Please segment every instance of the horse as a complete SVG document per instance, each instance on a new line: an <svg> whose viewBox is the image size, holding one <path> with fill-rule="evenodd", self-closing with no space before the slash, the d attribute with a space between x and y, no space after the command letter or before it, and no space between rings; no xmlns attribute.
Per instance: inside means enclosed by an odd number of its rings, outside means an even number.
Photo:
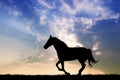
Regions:
<svg viewBox="0 0 120 80"><path fill-rule="evenodd" d="M55 37L52 37L51 34L48 40L44 46L44 49L46 49L51 46L53 45L57 53L58 59L59 59L57 63L56 62L56 67L57 67L59 71L64 71L65 75L69 75L71 74L67 72L64 68L64 61L68 61L77 60L80 62L82 67L80 69L78 73L78 75L81 75L82 72L85 68L86 64L85 63L87 59L88 61L89 66L93 66L92 65L91 63L95 63L99 62L95 60L92 54L92 53L91 49L88 49L84 47L69 47L62 41ZM58 66L61 62L61 68Z"/></svg>

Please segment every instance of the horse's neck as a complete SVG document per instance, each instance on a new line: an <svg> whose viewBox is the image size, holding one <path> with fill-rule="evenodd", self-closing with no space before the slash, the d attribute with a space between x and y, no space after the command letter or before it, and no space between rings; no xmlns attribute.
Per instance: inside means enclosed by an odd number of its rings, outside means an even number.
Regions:
<svg viewBox="0 0 120 80"><path fill-rule="evenodd" d="M59 40L55 42L54 45L55 48L57 52L60 52L69 47L63 42Z"/></svg>

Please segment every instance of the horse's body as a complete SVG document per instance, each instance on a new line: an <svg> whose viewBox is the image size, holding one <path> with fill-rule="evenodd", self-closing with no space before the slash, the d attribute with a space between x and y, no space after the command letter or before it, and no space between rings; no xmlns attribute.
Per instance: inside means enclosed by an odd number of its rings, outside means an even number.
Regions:
<svg viewBox="0 0 120 80"><path fill-rule="evenodd" d="M66 73L64 74L69 74L69 73L65 71L64 66L64 61L68 61L75 60L77 59L81 64L82 66L80 70L79 71L80 76L81 74L81 73L84 69L86 65L85 66L85 61L88 60L89 65L92 66L91 63L92 61L92 63L96 63L97 61L96 62L92 55L91 50L83 47L68 47L64 42L60 40L55 37L50 36L49 40L47 42L44 47L46 50L49 46L53 45L57 52L57 55L59 60L56 64L56 65L58 69L58 70L63 71ZM59 68L58 64L60 64L61 62L62 68Z"/></svg>

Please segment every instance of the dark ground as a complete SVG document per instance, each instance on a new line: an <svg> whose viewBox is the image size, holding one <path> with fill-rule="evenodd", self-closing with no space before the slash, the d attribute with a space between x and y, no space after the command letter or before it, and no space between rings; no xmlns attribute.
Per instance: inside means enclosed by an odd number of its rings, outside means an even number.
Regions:
<svg viewBox="0 0 120 80"><path fill-rule="evenodd" d="M120 75L84 75L80 76L76 75L69 75L71 76L65 75L12 75L6 74L8 75L0 75L0 80L120 80Z"/></svg>

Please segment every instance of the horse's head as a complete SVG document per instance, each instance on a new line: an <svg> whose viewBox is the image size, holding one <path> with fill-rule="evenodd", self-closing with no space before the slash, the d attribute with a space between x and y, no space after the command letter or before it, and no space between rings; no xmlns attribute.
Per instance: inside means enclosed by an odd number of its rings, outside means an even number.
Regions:
<svg viewBox="0 0 120 80"><path fill-rule="evenodd" d="M44 46L44 49L46 49L52 45L53 43L51 34L48 40Z"/></svg>

